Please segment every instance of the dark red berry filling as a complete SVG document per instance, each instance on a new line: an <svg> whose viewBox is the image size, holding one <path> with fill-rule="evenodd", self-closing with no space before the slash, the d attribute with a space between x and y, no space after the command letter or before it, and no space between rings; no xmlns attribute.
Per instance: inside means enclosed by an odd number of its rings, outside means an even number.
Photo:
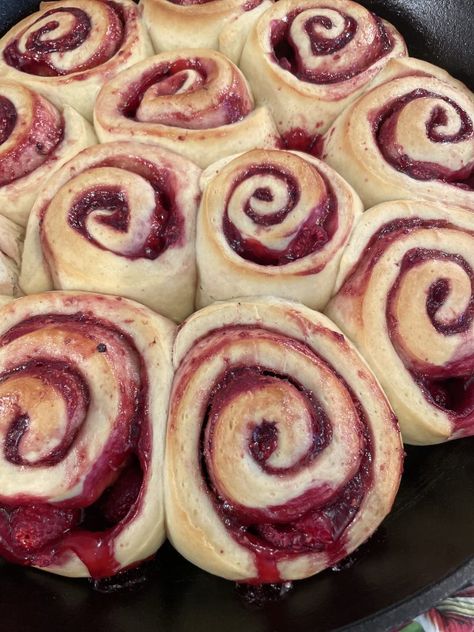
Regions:
<svg viewBox="0 0 474 632"><path fill-rule="evenodd" d="M16 108L10 100L0 95L0 146L8 139L16 124L17 118Z"/></svg>

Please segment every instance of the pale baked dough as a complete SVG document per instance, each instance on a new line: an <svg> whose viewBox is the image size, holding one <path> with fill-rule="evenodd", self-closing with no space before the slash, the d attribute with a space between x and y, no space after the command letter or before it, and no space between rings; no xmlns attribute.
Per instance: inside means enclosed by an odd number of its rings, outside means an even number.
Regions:
<svg viewBox="0 0 474 632"><path fill-rule="evenodd" d="M28 224L20 280L21 289L28 294L53 289L94 291L120 295L136 300L177 321L183 320L193 310L196 280L195 247L195 224L200 192L198 183L201 170L190 161L158 147L136 143L118 142L95 146L79 154L62 168L39 193ZM100 221L104 217L113 213L91 205L85 207L85 229L92 238L88 238L73 226L71 219L71 207L90 191L111 189L119 189L126 201L128 227L124 229L109 227ZM154 257L137 256L133 253L143 251L151 231L156 203L155 194L150 174L139 175L143 165L148 163L155 172L157 190L165 196L164 208L178 223L176 239Z"/></svg>
<svg viewBox="0 0 474 632"><path fill-rule="evenodd" d="M299 301L315 309L322 309L330 298L335 282L340 258L353 228L363 209L356 192L334 171L321 161L303 153L257 149L235 157L227 158L207 168L202 177L203 194L199 211L196 248L199 281L197 295L197 306L202 307L215 301L243 296L269 294ZM228 218L236 228L240 236L275 252L285 253L288 247L296 247L305 240L305 225L316 217L324 218L328 204L333 205L332 216L337 222L337 228L324 244L311 253L280 265L262 265L240 255L232 247L224 231L224 217ZM290 209L280 222L261 226L249 216L247 206L255 213L257 219ZM255 195L264 189L271 200L259 200ZM298 193L298 200L291 202L292 187ZM322 227L327 225L321 220Z"/></svg>
<svg viewBox="0 0 474 632"><path fill-rule="evenodd" d="M0 214L0 298L14 297L19 295L18 277L22 251L24 231L17 225L5 217Z"/></svg>
<svg viewBox="0 0 474 632"><path fill-rule="evenodd" d="M260 15L273 4L270 0L251 2L247 0L211 0L200 3L173 2L168 0L140 0L140 5L143 9L143 17L149 31L156 52L170 51L182 48L208 48L220 50L230 58L234 63L238 62L247 34Z"/></svg>

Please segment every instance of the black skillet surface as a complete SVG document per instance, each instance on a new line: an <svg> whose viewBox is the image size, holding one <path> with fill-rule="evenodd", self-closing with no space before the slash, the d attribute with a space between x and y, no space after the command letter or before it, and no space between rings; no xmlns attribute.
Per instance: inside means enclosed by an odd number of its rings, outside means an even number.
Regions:
<svg viewBox="0 0 474 632"><path fill-rule="evenodd" d="M474 578L474 438L429 448L408 448L402 484L392 512L369 542L361 547L340 570L328 570L313 578L298 583L283 600L258 607L243 600L231 583L204 573L184 560L167 545L160 550L156 561L148 569L148 580L138 591L103 594L93 591L85 581L69 580L39 572L0 564L0 618L3 630L62 632L107 630L111 632L210 632L223 629L227 632L316 632L341 629L357 632L381 632L402 624ZM412 54L442 66L472 87L474 83L473 55L474 9L471 0L361 0L363 4L394 23L404 35ZM38 6L35 0L0 0L0 31L4 31Z"/></svg>

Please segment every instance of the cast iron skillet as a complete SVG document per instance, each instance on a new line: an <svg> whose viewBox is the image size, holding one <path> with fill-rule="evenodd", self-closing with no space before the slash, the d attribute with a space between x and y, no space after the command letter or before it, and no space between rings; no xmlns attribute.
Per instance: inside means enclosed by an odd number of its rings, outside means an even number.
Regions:
<svg viewBox="0 0 474 632"><path fill-rule="evenodd" d="M85 581L64 579L43 572L0 564L0 619L4 630L62 632L108 630L115 632L211 632L223 629L227 632L312 632L340 630L380 632L402 624L474 578L474 442L474 438L428 448L408 447L402 484L392 512L371 539L337 570L328 570L311 579L299 582L284 599L262 605L251 604L235 591L234 585L201 571L184 560L167 544L160 551L155 562L146 568L147 580L137 591L102 594L93 590ZM474 84L473 53L474 11L470 0L361 0L363 4L394 23L404 35L412 55L441 65L472 88ZM0 0L0 31L5 31L22 17L36 9L37 0Z"/></svg>

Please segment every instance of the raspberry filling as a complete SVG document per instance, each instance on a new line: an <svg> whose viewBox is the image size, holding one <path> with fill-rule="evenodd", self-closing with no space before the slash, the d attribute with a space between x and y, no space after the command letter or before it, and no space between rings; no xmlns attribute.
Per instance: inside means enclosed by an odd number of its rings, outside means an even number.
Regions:
<svg viewBox="0 0 474 632"><path fill-rule="evenodd" d="M3 54L6 63L20 71L37 76L60 76L97 67L113 57L122 44L125 30L125 16L121 6L111 1L101 3L107 12L108 27L106 41L102 42L88 59L82 63L69 69L57 68L49 56L53 54L63 54L77 49L83 45L91 35L93 28L90 17L82 9L70 7L52 9L44 13L29 27L24 52L19 47L19 38L11 42L5 49ZM48 38L49 34L54 32L60 25L59 19L65 14L73 17L73 27L65 34L56 38ZM35 30L36 22L44 22L45 18L51 19Z"/></svg>
<svg viewBox="0 0 474 632"><path fill-rule="evenodd" d="M121 403L117 419L101 455L85 478L82 489L78 494L60 502L50 503L39 497L29 497L24 494L0 498L0 555L9 561L25 565L51 566L66 562L70 550L74 551L94 578L106 577L115 573L120 567L114 555L114 540L140 509L140 498L150 450L148 427L149 421L146 403L148 386L146 372L134 343L127 335L110 322L97 320L86 314L79 313L72 316L56 315L38 316L24 321L7 332L0 340L1 347L37 331L50 328L53 334L59 328L75 339L78 333L94 345L92 353L113 355L116 361L126 357L137 368L138 382L135 376L123 377L117 386ZM54 360L46 356L13 368L0 375L0 398L2 387L15 391L13 380L36 380L43 384L42 390L50 388L64 404L68 423L62 442L46 456L29 462L22 453L22 443L28 435L30 420L28 412L17 405L4 445L4 457L10 462L26 468L52 468L75 450L75 442L82 432L84 419L90 406L89 390L79 367ZM81 454L77 452L77 459L81 460Z"/></svg>
<svg viewBox="0 0 474 632"><path fill-rule="evenodd" d="M181 243L184 233L184 218L178 208L176 197L176 177L171 171L165 168L160 169L141 157L116 156L96 164L93 168L108 167L115 167L135 173L148 181L155 192L155 209L146 239L131 252L124 254L118 251L116 254L132 259L143 258L155 260L170 247ZM70 226L99 248L106 249L104 245L95 240L89 232L87 226L87 218L91 213L102 212L95 217L98 222L118 231L127 232L129 225L130 214L126 190L119 187L97 187L83 191L69 210L68 221ZM42 216L48 211L46 207Z"/></svg>
<svg viewBox="0 0 474 632"><path fill-rule="evenodd" d="M291 36L291 27L296 17L302 13L302 9L289 13L284 19L274 20L271 25L270 39L274 60L280 67L296 76L299 80L317 84L332 84L347 80L363 72L393 49L393 42L381 19L370 12L369 17L374 21L377 31L376 39L369 50L365 50L360 56L341 71L335 72L328 70L308 68L305 58L301 55L298 45ZM344 56L344 49L353 39L358 27L356 22L352 17L341 14L344 21L344 27L338 36L325 38L321 33L321 29L314 30L314 26L321 26L329 32L333 26L332 20L326 15L309 17L304 26L305 33L310 40L311 52L315 57L339 54ZM325 8L335 11L330 6L314 8Z"/></svg>
<svg viewBox="0 0 474 632"><path fill-rule="evenodd" d="M16 124L17 116L16 108L10 100L0 95L0 146L8 139Z"/></svg>
<svg viewBox="0 0 474 632"><path fill-rule="evenodd" d="M217 66L213 60L194 58L176 60L172 62L162 62L143 74L139 79L127 87L127 92L123 94L120 109L121 113L128 118L142 122L161 124L188 129L203 129L236 123L252 111L252 101L245 84L238 76L234 77L232 85L228 86L213 98L208 107L201 111L198 100L196 107L189 111L175 109L169 110L165 99L158 99L150 106L144 107L145 99L192 93L202 88L204 95L211 99L211 95L206 95L214 79L218 74Z"/></svg>
<svg viewBox="0 0 474 632"><path fill-rule="evenodd" d="M291 476L312 463L331 441L332 429L323 407L314 394L306 389L296 380L288 375L276 374L261 365L227 368L216 381L210 393L200 441L200 459L202 475L215 508L226 528L239 544L249 549L254 556L258 574L253 583L268 583L280 581L277 562L306 553L324 552L330 559L335 561L345 556L345 544L344 533L356 515L372 481L371 452L371 440L362 406L351 391L351 396L360 420L360 426L363 437L358 472L334 495L334 490L324 484L310 489L283 505L261 508L243 507L222 495L218 472L214 471L212 456L214 449L214 429L222 411L236 396L276 382L286 384L298 390L311 413L311 440L309 449L292 466L280 468L273 467L267 462L278 446L278 428L275 420L266 419L257 424L250 424L247 450L263 472L279 477ZM295 341L296 346L305 346ZM308 349L307 353L315 353Z"/></svg>
<svg viewBox="0 0 474 632"><path fill-rule="evenodd" d="M322 173L318 173L325 183L327 195L323 203L312 209L307 218L286 248L282 250L271 249L259 242L258 238L251 238L242 236L235 224L230 220L228 207L231 198L238 186L248 178L257 175L270 175L274 178L283 182L288 189L288 201L284 208L276 210L273 214L257 214L252 207L252 200L264 200L270 202L274 200L273 193L269 187L259 188L253 192L245 204L242 210L252 221L256 228L275 225L280 223L291 213L298 203L300 198L300 192L299 185L294 176L271 164L269 165L256 165L245 170L235 181L228 195L223 222L223 231L229 245L238 255L247 260L263 266L275 266L284 265L307 256L321 249L331 240L337 229L338 224L337 213L337 203L330 183Z"/></svg>
<svg viewBox="0 0 474 632"><path fill-rule="evenodd" d="M417 180L438 180L461 187L468 190L474 190L474 161L459 170L453 170L446 166L427 161L414 160L406 153L403 146L396 141L396 135L399 117L405 106L415 100L433 98L450 105L458 115L460 124L458 132L451 134L442 134L442 127L447 124L447 117L446 112L441 105L433 109L430 117L426 124L426 135L432 143L457 143L474 138L473 122L465 111L449 98L423 89L417 89L388 104L376 117L373 128L377 144L386 161L394 168Z"/></svg>
<svg viewBox="0 0 474 632"><path fill-rule="evenodd" d="M322 134L311 134L301 127L295 127L282 134L282 144L281 148L291 150L303 152L307 153L317 158L321 158L322 156L324 145L324 138Z"/></svg>

